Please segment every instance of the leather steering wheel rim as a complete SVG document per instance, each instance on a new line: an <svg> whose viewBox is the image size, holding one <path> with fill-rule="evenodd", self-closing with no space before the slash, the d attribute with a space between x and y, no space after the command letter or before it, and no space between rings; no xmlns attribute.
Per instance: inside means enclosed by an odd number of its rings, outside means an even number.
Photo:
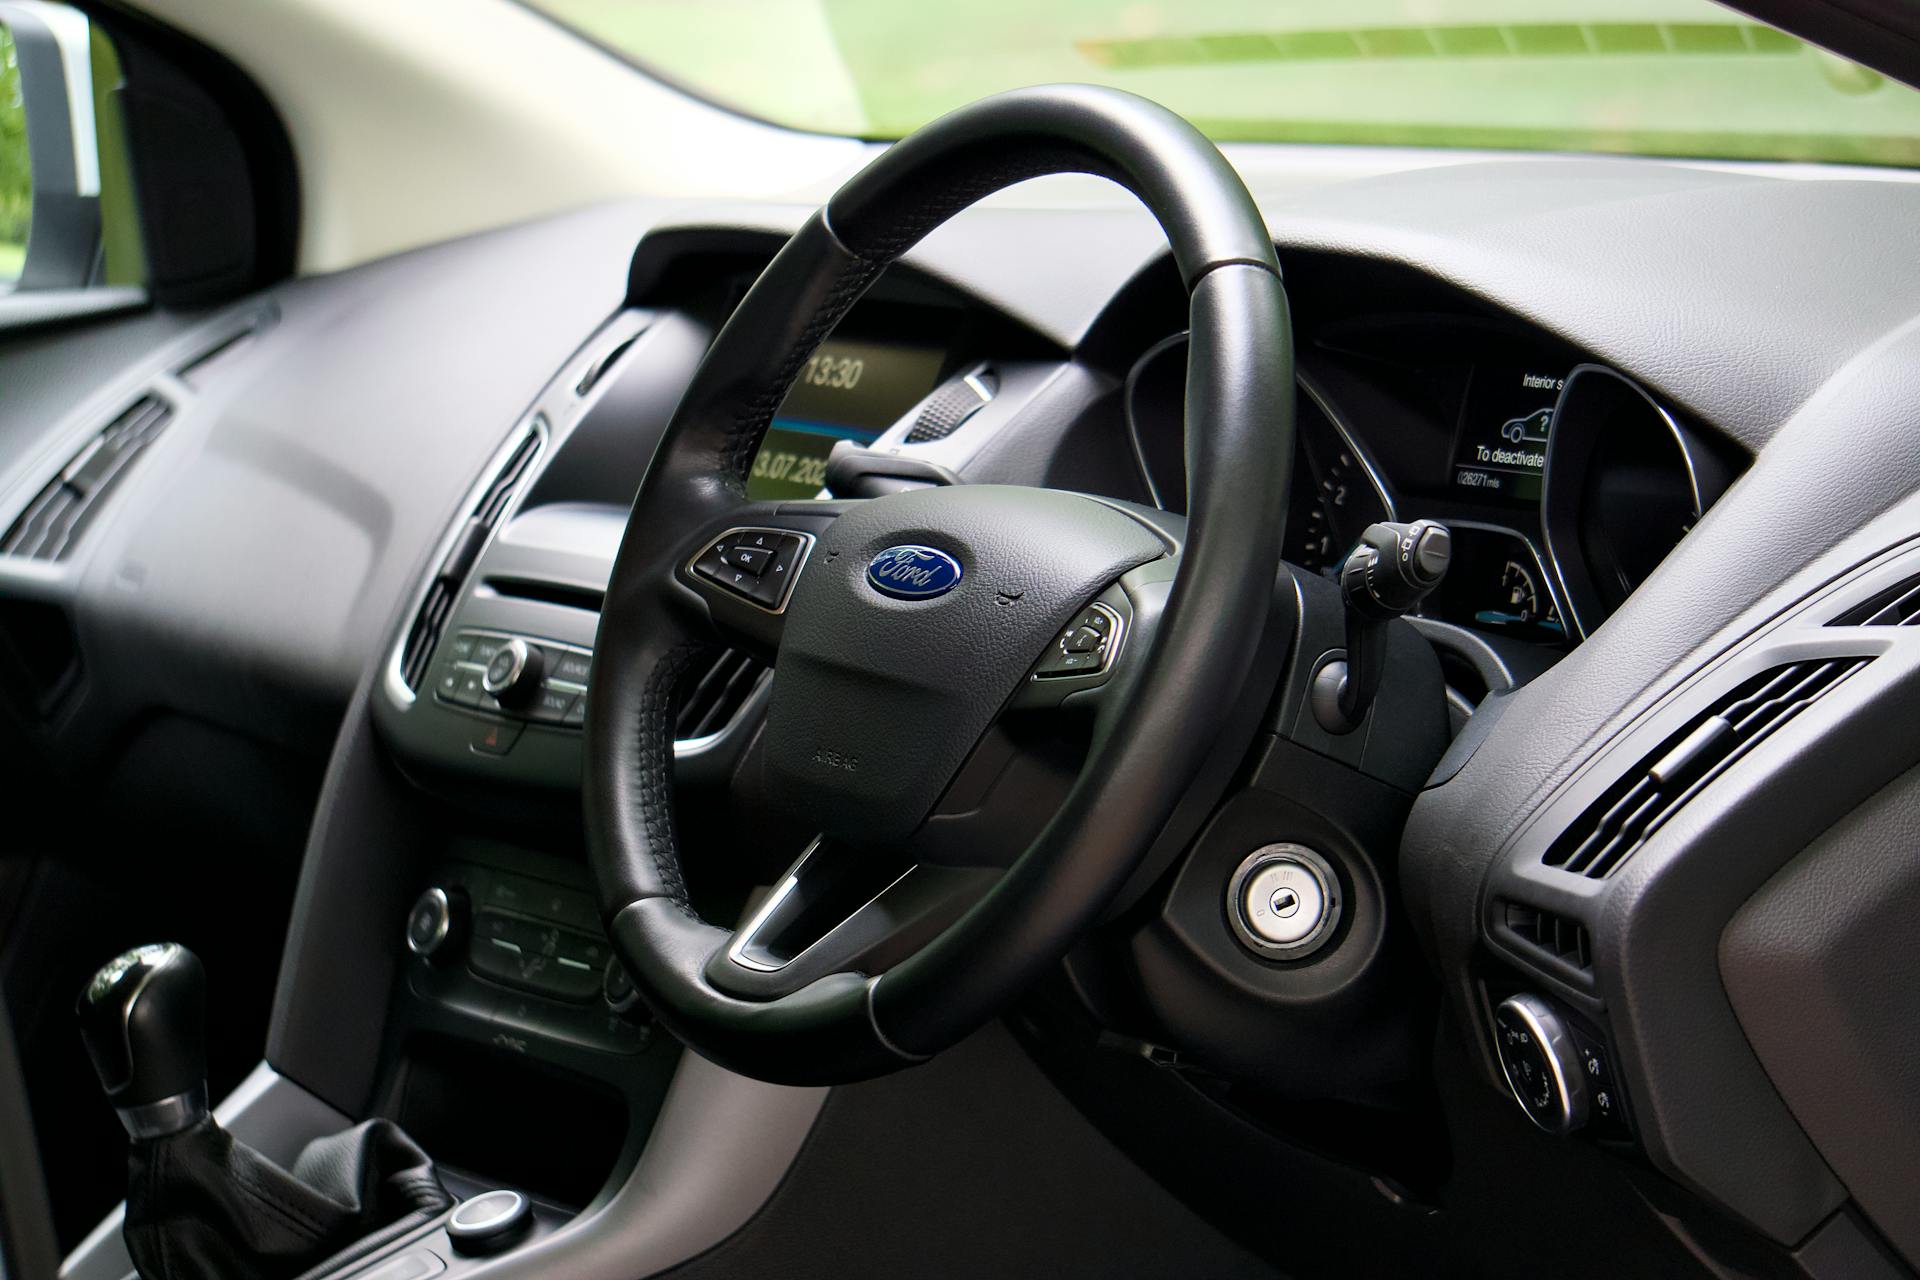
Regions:
<svg viewBox="0 0 1920 1280"><path fill-rule="evenodd" d="M1294 378L1291 331L1274 246L1245 186L1210 141L1174 113L1128 93L1086 86L1059 86L1006 92L945 116L890 148L846 184L779 252L715 339L670 422L639 491L606 595L590 686L583 790L590 855L611 937L654 1014L691 1049L744 1074L784 1083L834 1083L869 1077L922 1061L994 1016L1096 921L1172 814L1244 685L1272 605L1293 455ZM782 512L746 499L747 471L775 410L806 359L885 267L947 218L995 191L1027 178L1068 171L1102 175L1131 190L1163 226L1189 298L1188 523L1155 635L1127 672L1126 698L1096 728L1084 767L1059 812L990 890L925 946L881 973L836 972L768 1000L718 990L706 973L733 935L700 919L689 902L674 832L672 782L674 693L697 654L717 643L712 602L688 586L687 565L716 530ZM1036 489L1032 504L1090 527L1131 519L1090 501ZM1140 563L1145 553L1130 544L1090 570L1089 582ZM801 615L816 575L828 591L825 562L810 565L796 587L793 612ZM912 615L890 601L874 625L914 626ZM918 522L939 516L931 499L895 505ZM992 495L960 489L946 506L992 504ZM1127 540L1103 525L1099 538Z"/></svg>

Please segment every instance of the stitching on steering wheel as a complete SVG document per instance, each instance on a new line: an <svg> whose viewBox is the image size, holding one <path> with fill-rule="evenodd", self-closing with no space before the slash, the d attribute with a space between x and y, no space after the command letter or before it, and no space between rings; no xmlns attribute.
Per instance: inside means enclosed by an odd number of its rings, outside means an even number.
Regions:
<svg viewBox="0 0 1920 1280"><path fill-rule="evenodd" d="M743 488L759 442L807 358L879 274L887 264L857 255L841 272L810 322L794 341L765 389L739 410L723 450L720 462L723 477Z"/></svg>
<svg viewBox="0 0 1920 1280"><path fill-rule="evenodd" d="M641 759L639 774L639 800L647 846L666 897L688 916L695 918L679 857L671 802L675 692L697 656L713 647L691 641L674 647L656 664L643 690L638 719Z"/></svg>
<svg viewBox="0 0 1920 1280"><path fill-rule="evenodd" d="M833 227L824 208L819 215L828 233L853 259L839 274L812 319L790 347L767 386L737 413L719 462L725 479L744 486L757 445L807 358L885 268L932 230L988 195L1028 178L1054 173L1075 172L1112 176L1092 155L1071 147L1036 148L1016 159L1001 158L978 169L965 182L933 186L911 201L888 223L853 244Z"/></svg>
<svg viewBox="0 0 1920 1280"><path fill-rule="evenodd" d="M984 163L967 164L965 176L955 178L950 169L940 171L938 182L926 176L915 184L922 189L901 197L904 203L885 223L865 228L862 234L849 238L835 228L835 237L851 254L883 264L892 262L936 228L985 197L1027 179L1066 173L1090 174L1119 181L1113 171L1090 152L1072 146L1031 146L1013 157L1000 152Z"/></svg>

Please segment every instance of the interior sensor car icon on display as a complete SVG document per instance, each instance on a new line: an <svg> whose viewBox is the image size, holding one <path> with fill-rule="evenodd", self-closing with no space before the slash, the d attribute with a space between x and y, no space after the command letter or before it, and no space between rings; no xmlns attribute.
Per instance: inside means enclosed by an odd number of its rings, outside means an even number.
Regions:
<svg viewBox="0 0 1920 1280"><path fill-rule="evenodd" d="M1501 437L1510 443L1546 444L1552 416L1552 407L1546 407L1524 416L1508 420L1501 428Z"/></svg>

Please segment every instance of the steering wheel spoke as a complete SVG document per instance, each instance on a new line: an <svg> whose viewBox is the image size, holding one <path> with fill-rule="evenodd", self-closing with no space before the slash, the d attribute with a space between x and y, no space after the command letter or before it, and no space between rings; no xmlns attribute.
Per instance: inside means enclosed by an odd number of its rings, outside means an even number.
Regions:
<svg viewBox="0 0 1920 1280"><path fill-rule="evenodd" d="M707 963L704 976L718 989L744 999L767 1000L782 997L835 973L879 974L910 954L945 928L988 889L997 875L988 869L919 865L892 851L855 850L824 837L815 839L723 948L716 950Z"/></svg>

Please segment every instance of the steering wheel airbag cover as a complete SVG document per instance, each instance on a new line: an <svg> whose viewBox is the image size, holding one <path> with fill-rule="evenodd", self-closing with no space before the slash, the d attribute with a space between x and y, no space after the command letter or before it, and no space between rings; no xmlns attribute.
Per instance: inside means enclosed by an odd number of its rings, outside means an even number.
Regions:
<svg viewBox="0 0 1920 1280"><path fill-rule="evenodd" d="M1003 486L962 486L897 494L865 503L835 521L822 539L796 589L781 647L764 740L767 786L775 803L813 828L859 845L903 840L919 826L949 780L1051 639L1099 591L1128 570L1164 554L1168 548L1140 522L1103 503L1062 492ZM917 542L957 558L964 571L956 588L930 600L903 600L880 593L866 578L872 556L890 547Z"/></svg>

